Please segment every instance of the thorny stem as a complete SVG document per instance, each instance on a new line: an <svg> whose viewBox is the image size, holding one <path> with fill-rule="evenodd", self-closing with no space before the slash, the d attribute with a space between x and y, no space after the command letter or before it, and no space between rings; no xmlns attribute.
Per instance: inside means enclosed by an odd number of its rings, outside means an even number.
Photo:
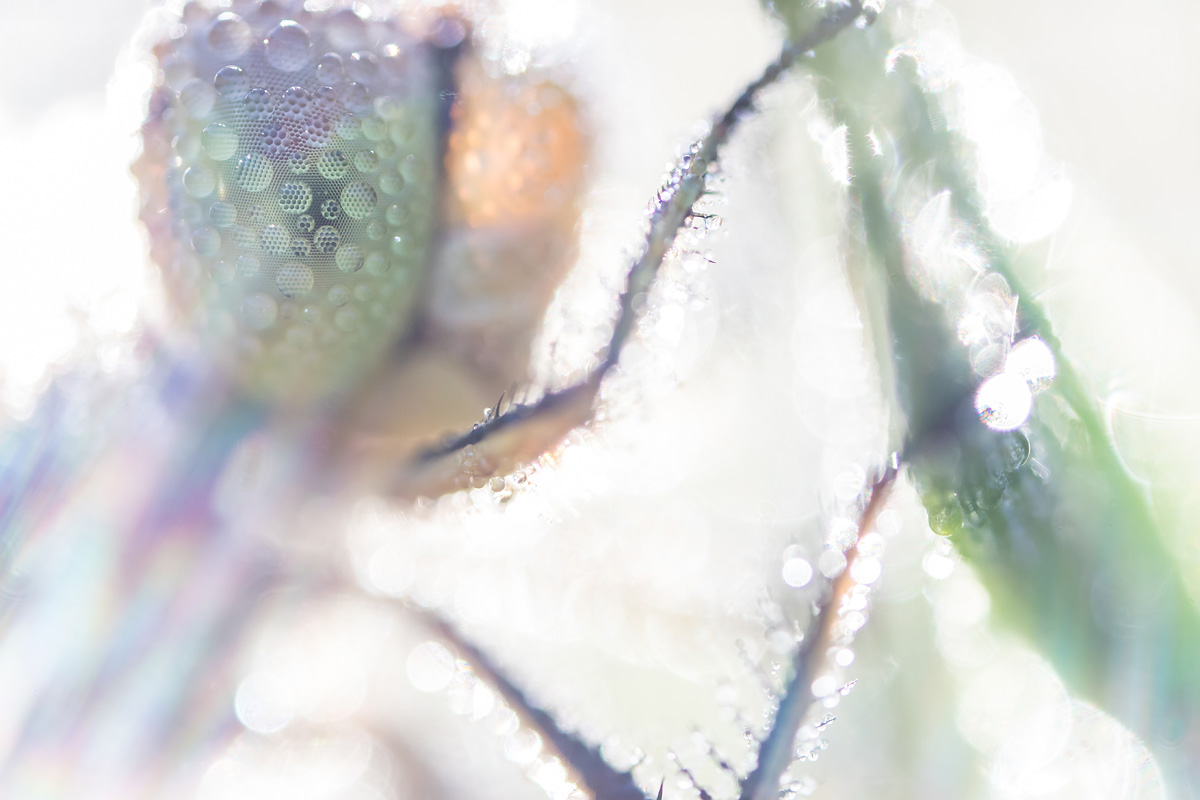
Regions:
<svg viewBox="0 0 1200 800"><path fill-rule="evenodd" d="M735 129L752 109L760 93L775 82L800 59L865 14L859 1L853 0L822 18L810 33L787 45L757 80L748 85L730 107L715 120L709 133L681 161L660 193L650 219L643 252L628 273L608 351L603 361L584 383L545 396L536 404L515 406L503 414L490 417L472 431L421 455L427 461L479 443L496 431L576 399L581 393L594 392L607 372L616 365L640 315L637 299L650 289L678 233L706 189L705 178L709 165L716 162ZM814 699L811 682L831 642L839 608L854 582L849 573L856 550L848 550L844 570L831 584L829 594L794 656L794 670L769 733L760 745L756 767L741 782L740 800L773 800L778 794L781 776L792 762L795 736ZM463 655L566 762L570 770L597 800L643 800L644 796L629 772L621 772L608 765L598 750L561 728L553 716L534 704L483 651L472 644L451 623L429 609L413 607L415 612L435 631ZM859 520L859 538L873 527L898 474L893 465L875 483Z"/></svg>
<svg viewBox="0 0 1200 800"><path fill-rule="evenodd" d="M449 643L504 699L521 718L541 735L546 742L563 760L568 769L595 800L646 800L630 772L617 770L608 764L598 749L587 744L574 734L562 729L553 715L536 705L485 652L476 646L451 623L434 610L408 603L407 608L435 633ZM830 646L838 613L844 599L855 582L849 573L857 551L853 547L846 551L846 567L830 585L829 593L793 656L794 670L769 733L759 746L757 765L740 783L739 800L776 800L781 776L793 761L794 739L814 698L811 687L822 658ZM897 467L888 467L871 488L869 497L859 517L858 539L873 529L898 475ZM702 787L698 787L703 798L708 794Z"/></svg>
<svg viewBox="0 0 1200 800"><path fill-rule="evenodd" d="M487 681L525 722L536 730L553 750L562 757L568 769L596 800L645 800L643 793L634 781L631 774L611 767L596 748L589 746L575 735L562 729L553 716L533 703L526 694L509 679L503 670L448 621L431 610L415 606L409 606L436 633L450 643Z"/></svg>
<svg viewBox="0 0 1200 800"><path fill-rule="evenodd" d="M798 40L787 43L777 58L764 71L760 77L748 85L730 107L714 123L707 136L696 145L675 170L666 186L660 191L641 257L628 273L626 287L620 299L620 310L606 357L597 371L602 375L616 364L637 320L636 299L651 286L678 232L705 191L705 176L708 166L716 162L734 130L753 108L760 93L817 46L831 39L863 14L861 3L855 0L822 18L812 30Z"/></svg>
<svg viewBox="0 0 1200 800"><path fill-rule="evenodd" d="M785 45L780 54L764 71L760 77L748 85L730 107L715 120L708 134L681 160L660 192L651 215L642 254L627 273L625 288L620 297L618 314L605 358L583 383L548 394L534 404L514 405L503 413L486 420L467 433L450 439L421 453L417 460L428 462L479 443L501 430L571 403L583 395L594 395L604 377L619 361L622 352L641 314L638 298L645 295L653 283L681 228L706 190L706 175L709 165L716 163L731 135L752 110L760 92L778 81L781 76L816 47L830 40L860 17L874 18L864 11L860 0L852 0L819 20L813 29L800 38Z"/></svg>
<svg viewBox="0 0 1200 800"><path fill-rule="evenodd" d="M845 597L854 584L850 569L856 554L856 546L846 550L846 566L830 586L830 593L794 655L794 673L788 684L770 731L760 745L757 766L742 782L739 800L777 800L781 776L794 759L794 739L813 701L812 684L821 659L828 650L838 612ZM859 517L858 540L874 527L898 475L896 467L888 467L872 487L868 501Z"/></svg>
<svg viewBox="0 0 1200 800"><path fill-rule="evenodd" d="M988 256L991 269L1004 278L1014 296L1019 298L1024 332L1039 336L1053 351L1057 365L1056 386L1087 431L1099 457L1103 459L1106 467L1120 473L1123 469L1102 420L1095 410L1093 393L1087 389L1085 380L1065 353L1049 319L1033 293L1025 288L1015 269L1016 247L1002 239L988 222L982 199L955 154L961 150L952 131L934 126L930 120L946 118L938 107L938 101L921 87L911 69L898 69L895 74L903 80L908 104L920 112L911 116L914 122L911 132L921 148L931 154L937 175L949 191L952 207L959 220L969 227L975 240ZM1138 503L1145 501L1134 492L1126 500Z"/></svg>
<svg viewBox="0 0 1200 800"><path fill-rule="evenodd" d="M853 79L827 81L835 116L847 126L853 194L859 211L867 250L885 272L890 329L905 331L906 346L899 356L926 394L909 398L908 454L919 476L933 476L941 491L978 492L969 470L1000 452L998 439L982 427L956 428L954 408L967 401L973 384L960 354L950 359L942 311L919 298L910 280L904 237L889 196L887 165L867 145L871 121L900 119L897 150L908 162L932 162L938 180L950 191L954 213L988 255L990 266L1022 300L1023 330L1039 334L1053 351L1058 368L1054 391L1073 415L1084 441L1060 443L1054 430L1035 420L1030 426L1055 477L1050 482L1027 474L1005 479L1004 495L970 531L953 542L973 562L1006 621L1031 639L1051 661L1075 693L1098 703L1150 745L1167 781L1186 793L1195 780L1196 716L1200 703L1195 676L1200 620L1158 531L1147 493L1128 478L1082 377L1065 357L1040 306L1021 287L1014 267L1019 253L988 225L978 194L955 155L954 133L932 124L935 99L925 94L917 76L902 68L888 75L870 74L867 86L854 86ZM857 64L878 64L891 44L880 31L872 59L851 52L826 68L830 74ZM961 463L939 451L938 439L953 441L955 453L967 453ZM1095 598L1122 610L1120 619L1108 619Z"/></svg>

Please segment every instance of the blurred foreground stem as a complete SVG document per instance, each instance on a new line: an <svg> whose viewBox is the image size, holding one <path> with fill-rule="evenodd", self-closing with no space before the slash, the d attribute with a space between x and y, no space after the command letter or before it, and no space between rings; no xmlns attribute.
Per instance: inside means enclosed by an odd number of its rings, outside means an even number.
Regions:
<svg viewBox="0 0 1200 800"><path fill-rule="evenodd" d="M1019 252L989 226L981 200L960 158L967 145L937 120L945 120L908 59L888 65L893 43L884 14L872 28L839 38L817 52L811 63L820 96L837 123L847 126L852 195L864 235L859 281L878 297L875 328L888 332L896 399L907 421L904 450L934 531L947 535L975 568L991 595L995 619L1029 639L1057 669L1074 693L1103 707L1148 743L1174 792L1193 797L1200 783L1200 622L1145 494L1121 466L1093 394L1065 356L1046 316L1016 275ZM1031 418L1016 431L994 431L981 424L973 399L980 382L954 332L954 310L923 295L898 196L921 174L929 177L921 188L929 199L947 190L953 221L986 259L986 271L1002 277L1021 304L1017 339L1036 334L1048 345L1057 362L1057 379L1037 399ZM806 30L815 11L807 2L775 3L791 32Z"/></svg>

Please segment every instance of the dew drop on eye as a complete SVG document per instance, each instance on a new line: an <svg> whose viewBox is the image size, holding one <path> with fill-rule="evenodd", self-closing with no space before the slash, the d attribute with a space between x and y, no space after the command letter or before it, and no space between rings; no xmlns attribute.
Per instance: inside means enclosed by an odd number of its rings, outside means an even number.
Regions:
<svg viewBox="0 0 1200 800"><path fill-rule="evenodd" d="M216 187L216 177L213 171L203 166L191 166L186 169L183 175L183 183L186 191L194 198L203 198L209 196Z"/></svg>
<svg viewBox="0 0 1200 800"><path fill-rule="evenodd" d="M214 76L214 86L216 90L222 97L234 99L243 97L250 88L249 82L243 69L234 65L228 65L219 69Z"/></svg>
<svg viewBox="0 0 1200 800"><path fill-rule="evenodd" d="M179 93L180 104L184 108L188 115L195 119L204 119L212 113L217 100L217 92L209 82L198 79L192 79L183 85Z"/></svg>
<svg viewBox="0 0 1200 800"><path fill-rule="evenodd" d="M209 156L215 161L225 161L229 159L236 153L239 143L239 136L233 129L222 123L211 123L203 129L201 136L201 145Z"/></svg>
<svg viewBox="0 0 1200 800"><path fill-rule="evenodd" d="M248 23L240 16L231 12L226 12L219 15L209 29L207 36L208 43L214 54L225 59L235 59L240 57L248 51L253 43L253 33Z"/></svg>
<svg viewBox="0 0 1200 800"><path fill-rule="evenodd" d="M264 156L254 153L249 153L240 160L237 166L236 176L238 185L249 192L259 192L265 189L271 181L273 173L273 168L269 160Z"/></svg>
<svg viewBox="0 0 1200 800"><path fill-rule="evenodd" d="M287 263L278 271L276 282L281 294L289 298L298 298L307 295L312 289L314 285L314 273L309 267L298 263Z"/></svg>
<svg viewBox="0 0 1200 800"><path fill-rule="evenodd" d="M344 75L343 61L340 55L331 52L323 55L319 60L316 67L316 78L321 85L335 88L342 82Z"/></svg>
<svg viewBox="0 0 1200 800"><path fill-rule="evenodd" d="M243 301L242 310L243 318L248 326L256 330L266 330L273 325L278 315L278 306L274 299L264 293L257 293L249 296Z"/></svg>
<svg viewBox="0 0 1200 800"><path fill-rule="evenodd" d="M310 207L313 199L313 194L311 190L304 182L288 182L281 185L278 191L278 203L282 211L287 214L300 215Z"/></svg>
<svg viewBox="0 0 1200 800"><path fill-rule="evenodd" d="M377 202L377 196L374 188L364 182L356 182L348 185L343 191L340 198L341 206L345 213L355 219L364 219L375 209Z"/></svg>
<svg viewBox="0 0 1200 800"><path fill-rule="evenodd" d="M311 58L312 40L307 30L300 24L290 20L285 20L269 32L265 40L265 53L268 64L283 72L295 72L307 66Z"/></svg>

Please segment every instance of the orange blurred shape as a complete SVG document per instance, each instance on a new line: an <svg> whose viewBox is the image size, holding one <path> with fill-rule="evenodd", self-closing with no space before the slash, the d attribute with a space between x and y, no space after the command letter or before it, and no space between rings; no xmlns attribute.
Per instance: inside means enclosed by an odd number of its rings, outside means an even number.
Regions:
<svg viewBox="0 0 1200 800"><path fill-rule="evenodd" d="M475 227L516 225L520 227L550 223L574 226L583 178L584 138L579 125L577 105L570 94L554 82L490 77L476 60L464 59L459 70L460 97L451 110L452 132L448 138L446 168L450 183L450 219Z"/></svg>

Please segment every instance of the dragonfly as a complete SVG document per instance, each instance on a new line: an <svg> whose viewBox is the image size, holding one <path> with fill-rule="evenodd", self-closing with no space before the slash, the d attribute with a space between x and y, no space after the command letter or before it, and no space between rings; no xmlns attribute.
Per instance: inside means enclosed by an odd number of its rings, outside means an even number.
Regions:
<svg viewBox="0 0 1200 800"><path fill-rule="evenodd" d="M161 182L197 199L223 196L234 209L233 223L222 227L207 208L208 221L191 222L175 197L153 197L166 154L196 146L187 142L187 125L170 131L171 111L190 113L220 103L220 70L215 85L195 90L186 69L191 61L165 41L158 55L166 81L173 69L181 70L178 87L165 87L166 102L151 102L145 149L137 169L152 199L143 209L171 295L176 320L184 319L183 344L150 338L139 392L88 393L91 419L80 423L69 378L46 393L32 423L12 439L15 462L28 470L10 485L16 528L36 519L38 527L22 547L22 569L13 574L53 575L55 584L71 583L70 575L87 574L78 596L48 604L45 618L29 612L17 622L16 642L31 640L40 626L61 624L61 615L106 602L129 611L98 635L102 658L82 660L86 668L71 676L48 667L43 678L52 691L39 693L33 685L25 695L30 704L12 717L24 720L12 762L36 765L48 751L66 752L71 763L136 764L150 742L160 765L171 761L163 753L189 754L226 740L233 730L246 729L265 736L320 720L345 721L345 713L310 702L302 723L294 723L296 687L280 692L278 676L269 669L244 674L244 663L233 663L247 633L247 609L261 609L262 618L277 613L276 625L301 624L290 603L263 599L286 594L346 597L344 578L321 553L319 528L326 523L321 494L342 491L342 500L365 490L389 496L435 495L476 485L474 497L490 492L506 502L513 487L527 476L511 471L554 448L589 418L605 386L620 380L623 363L637 357L636 346L627 344L645 315L646 297L654 293L663 260L681 255L671 247L681 228L706 225L711 217L696 210L707 194L711 168L719 163L728 137L745 121L788 68L837 36L869 28L875 12L850 3L830 8L827 15L808 23L758 81L753 82L679 162L652 204L642 255L627 274L618 298L616 321L604 352L583 379L513 398L496 384L480 392L453 392L471 414L499 389L505 393L474 427L433 445L413 446L411 433L361 436L360 420L400 413L403 424L412 421L402 387L416 384L411 375L393 376L357 406L350 428L342 427L342 419L311 412L339 402L338 392L320 384L326 375L355 375L354 350L329 350L329 361L306 362L306 372L287 374L273 354L285 345L307 346L308 339L296 333L293 341L282 340L284 323L306 312L301 302L319 286L309 259L321 245L318 226L313 224L308 252L293 239L274 243L274 232L308 224L302 218L332 202L338 206L325 227L329 261L347 277L369 267L359 256L372 240L370 229L357 234L354 226L374 215L388 173L387 163L361 169L356 157L377 148L343 147L344 162L321 161L319 152L338 128L306 130L314 139L307 148L295 144L296 130L267 130L289 106L304 121L306 104L319 102L319 88L272 86L276 99L258 123L272 150L240 152L240 142L225 159L216 158L228 144L228 129L204 127L195 138L212 161L229 161L220 180L233 181L236 188L217 187L214 168L190 173L180 162L179 174L162 176ZM438 610L447 606L403 590L388 592L406 599L388 606L437 638L445 646L422 645L407 662L408 678L419 688L445 683L460 695L469 689L473 705L469 715L517 720L519 727L508 733L508 747L516 749L522 735L540 743L547 756L522 758L531 777L552 794L582 791L597 797L644 797L654 793L657 773L657 795L680 789L709 796L705 785L719 784L743 797L768 797L782 792L807 793L812 787L805 781L790 783L794 758L815 758L828 715L814 707L833 708L839 686L814 685L816 667L828 656L832 664L849 651L844 648L861 622L865 591L874 557L856 558L862 536L869 536L900 465L921 457L940 420L954 418L953 405L967 404L965 425L999 421L1004 415L974 383L928 423L919 423L888 469L853 476L840 493L850 515L842 519L855 534L841 533L840 545L821 552L820 573L831 576L804 615L768 606L765 616L782 618L774 628L780 655L765 681L770 720L761 728L742 721L730 729L749 735L750 746L740 758L725 759L711 743L702 742L706 766L689 765L676 755L669 765L635 755L625 768L611 765L617 758L568 729L525 690L486 649ZM432 143L437 125L451 131L473 113L487 115L496 109L472 108L469 86L453 66L469 30L456 17L435 17L418 40L407 40L395 51L380 51L375 59L405 56L406 97L415 97L418 110L429 127L424 137ZM226 61L236 61L250 48L262 45L269 68L248 62L241 70L270 69L286 73L310 69L309 45L320 36L353 38L362 18L353 12L295 20L266 20L257 31L238 10L206 15L195 6L182 17L207 32L208 45ZM181 359L174 356L201 324L220 329L222 312L240 313L239 330L269 331L279 339L242 337L235 351L218 359ZM385 733L393 729L376 714L365 714L373 731L366 753L389 750L389 757L365 756L406 767L410 780L423 786L439 780L426 770L411 738ZM112 436L96 452L72 452L70 467L38 460L46 453L38 434L72 430L93 430L97 419L105 420ZM256 790L232 749L201 777L201 791L217 797ZM957 498L940 516L954 534L955 513L975 528L991 508L978 502L970 489L951 490L940 475L928 493ZM235 283L244 277L267 281L268 292L244 290L233 306L193 291L198 266L215 280ZM251 223L252 250L260 254L257 271L217 257L227 240L236 242L242 222ZM134 769L136 790L155 796L166 785L196 777L147 769ZM452 133L444 139L446 179L453 182L456 168L465 170L475 154L455 155ZM388 585L388 562L374 553L357 566L373 577L375 589ZM366 73L390 67L345 52L333 68ZM367 328L376 359L404 322L392 322L382 328ZM423 236L418 207L416 222L388 233L402 250ZM322 184L302 178L314 171L327 181L345 183L322 199L306 195L305 188ZM90 780L67 774L58 790L63 796L88 796ZM95 558L114 537L120 542L110 572L95 567ZM544 230L524 233L524 246L563 236L552 229L563 221L553 219ZM107 734L130 709L139 709L144 718L127 728L124 738ZM453 303L444 320L433 322L421 335L435 339L455 324ZM56 523L79 537L67 554L54 547ZM269 189L270 203L260 219L245 195ZM565 185L554 186L555 200L570 196L578 179L568 163ZM321 284L319 290L337 308L365 306L371 298L352 295L351 305L337 305L329 293L338 287ZM161 250L170 247L203 257L200 265L182 262ZM395 176L410 185L421 185L420 169L407 173L396 162ZM139 491L131 491L123 477L134 474L155 476ZM232 88L246 114L260 113L247 106L253 86ZM1005 483L1026 464L1027 452L1000 471ZM459 193L467 219L472 195L488 201L491 190ZM378 179L345 182L352 162L359 175L380 174ZM807 561L791 557L791 584L806 583L795 576ZM357 775L366 782L383 781L378 770L361 768ZM419 250L396 252L401 261L426 262ZM198 337L201 354L217 347L207 331ZM17 767L14 787L33 785L22 767ZM868 220L873 196L863 191L859 201ZM415 582L401 571L390 578L394 587ZM78 534L80 519L99 519L90 532ZM491 323L474 334L486 351ZM362 741L346 735L336 743L359 742L355 757L362 763ZM60 652L46 655L46 664L70 657ZM307 415L321 420L317 425L295 423ZM1019 419L995 426L1016 429L1025 420ZM378 543L378 531L355 534ZM1015 389L1034 384L1017 375ZM369 282L341 288L350 295ZM213 696L234 698L230 703L210 702ZM428 57L420 41L434 42ZM1001 440L1012 454L1016 440ZM236 747L255 747L242 736ZM306 157L304 163L291 163L297 152ZM287 559L277 559L277 550L289 550ZM336 707L336 693L322 698ZM227 236L213 248L212 235ZM377 513L358 505L363 517ZM879 546L877 536L862 551ZM286 167L292 175L275 180ZM258 10L265 18L277 9ZM336 327L339 312L329 311ZM668 772L677 785L667 787ZM484 217L496 211L477 209ZM249 396L252 402L229 400ZM559 456L570 459L570 447ZM567 141L567 151L580 146ZM1018 374L1015 367L1001 376ZM368 137L361 128L359 142Z"/></svg>

